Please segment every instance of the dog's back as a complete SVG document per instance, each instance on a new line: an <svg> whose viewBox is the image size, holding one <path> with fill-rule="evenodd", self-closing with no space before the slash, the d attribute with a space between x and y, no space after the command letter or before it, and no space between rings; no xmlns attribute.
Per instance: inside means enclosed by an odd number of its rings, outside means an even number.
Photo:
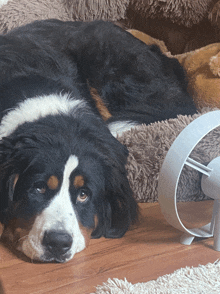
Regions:
<svg viewBox="0 0 220 294"><path fill-rule="evenodd" d="M38 21L26 26L13 30L5 36L1 36L0 42L2 49L0 53L0 83L10 82L14 83L13 79L19 77L27 77L31 75L37 75L61 84L68 91L77 91L88 100L90 100L88 85L96 89L98 93L112 115L112 120L133 120L148 123L173 117L179 114L194 114L196 110L192 99L187 92L187 84L183 69L177 60L163 55L157 46L148 46L134 37L129 33L109 22L97 21L91 23L75 22L63 22L56 20L48 20L46 21Z"/></svg>

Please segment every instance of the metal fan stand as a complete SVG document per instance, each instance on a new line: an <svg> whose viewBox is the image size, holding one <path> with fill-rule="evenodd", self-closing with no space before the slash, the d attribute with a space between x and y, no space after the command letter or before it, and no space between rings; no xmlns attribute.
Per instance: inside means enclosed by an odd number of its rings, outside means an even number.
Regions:
<svg viewBox="0 0 220 294"><path fill-rule="evenodd" d="M220 156L214 159L206 166L203 165L190 158L189 156L195 147L207 134L220 125L220 110L216 110L205 114L196 119L185 128L176 139L169 150L164 161L160 172L158 186L158 198L162 212L169 223L176 228L184 232L184 234L181 238L180 242L186 245L190 245L195 237L199 237L206 238L214 236L214 246L215 250L220 251ZM176 196L179 179L184 165L187 165L202 173L201 188L206 195L214 199L214 204L213 208L212 221L208 224L200 228L188 229L184 226L179 216L177 208L177 201Z"/></svg>

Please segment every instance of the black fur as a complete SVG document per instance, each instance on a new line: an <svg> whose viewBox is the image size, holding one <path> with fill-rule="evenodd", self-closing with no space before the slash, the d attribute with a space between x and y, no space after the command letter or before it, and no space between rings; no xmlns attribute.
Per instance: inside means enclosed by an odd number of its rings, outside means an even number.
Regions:
<svg viewBox="0 0 220 294"><path fill-rule="evenodd" d="M8 82L12 85L12 79L19 77L25 77L35 75L52 80L68 91L77 91L91 103L87 82L98 91L113 116L112 120L135 117L135 120L147 123L174 117L178 114L192 114L196 112L195 106L187 91L187 84L183 69L176 59L167 57L161 53L159 48L155 46L147 46L127 32L109 22L97 21L87 23L81 22L63 22L56 20L49 20L45 21L38 21L10 32L5 36L0 36L0 84L3 85ZM4 86L1 94L4 99Z"/></svg>
<svg viewBox="0 0 220 294"><path fill-rule="evenodd" d="M0 142L0 168L1 222L6 223L13 217L29 218L43 210L48 204L53 195L52 191L44 198L36 193L35 185L44 181L49 174L56 174L60 178L63 166L70 155L75 154L79 159L80 164L74 173L84 174L86 179L85 188L91 196L91 201L84 206L76 206L80 220L84 226L89 228L94 226L94 214L98 215L98 225L93 232L92 237L121 237L126 231L137 214L137 207L127 180L125 167L127 155L127 150L110 133L105 123L101 119L90 94L88 84L97 90L112 115L110 122L124 119L147 123L174 117L178 114L193 114L196 110L192 100L188 94L184 71L176 59L171 59L163 55L157 47L146 45L110 22L96 21L90 23L76 22L63 22L56 20L49 20L36 22L14 30L5 35L0 36L0 99L1 115L4 116L10 108L15 107L16 103L27 98L54 93L70 93L71 97L87 100L88 106L67 116L63 115L48 116L33 122L27 122L20 126L10 135ZM20 175L12 199L10 199L10 180L16 174ZM76 192L73 188L71 194L74 205L76 200Z"/></svg>

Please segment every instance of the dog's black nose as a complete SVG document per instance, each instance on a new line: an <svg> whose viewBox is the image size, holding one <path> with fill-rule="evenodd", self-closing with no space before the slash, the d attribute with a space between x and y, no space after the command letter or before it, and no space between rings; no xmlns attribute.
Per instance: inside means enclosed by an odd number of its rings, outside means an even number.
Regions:
<svg viewBox="0 0 220 294"><path fill-rule="evenodd" d="M57 254L62 255L69 251L70 247L71 248L73 241L72 237L66 232L64 231L46 231L44 235L43 241L42 243L47 249L49 252Z"/></svg>

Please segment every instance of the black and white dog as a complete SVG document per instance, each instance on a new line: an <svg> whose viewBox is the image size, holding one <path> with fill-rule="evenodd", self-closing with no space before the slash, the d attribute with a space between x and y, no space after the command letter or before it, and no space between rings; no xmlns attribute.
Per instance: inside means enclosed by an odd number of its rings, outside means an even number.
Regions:
<svg viewBox="0 0 220 294"><path fill-rule="evenodd" d="M176 59L169 58L162 54L157 46L147 46L127 32L109 22L98 21L85 23L81 22L63 22L56 20L48 20L31 23L0 36L0 106L1 114L0 137L0 219L3 229L2 236L13 243L16 247L33 260L65 262L71 259L75 253L85 249L89 239L104 236L108 238L117 238L123 236L137 216L137 206L133 198L126 175L127 149L116 140L116 134L133 126L138 123L149 123L174 117L178 114L194 114L196 110L192 100L187 91L187 85L183 70Z"/></svg>

